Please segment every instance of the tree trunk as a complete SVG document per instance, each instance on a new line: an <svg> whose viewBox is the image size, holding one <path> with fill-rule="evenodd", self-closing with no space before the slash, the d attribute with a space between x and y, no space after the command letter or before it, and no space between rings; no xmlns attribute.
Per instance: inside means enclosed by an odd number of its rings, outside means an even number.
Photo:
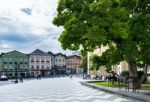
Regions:
<svg viewBox="0 0 150 102"><path fill-rule="evenodd" d="M131 86L129 87L133 87L132 86L133 83L137 85L134 87L139 88L141 88L141 84L138 78L138 74L137 67L136 63L134 61L130 61L128 62L129 66L129 77L133 77L133 79L134 81L129 83ZM131 78L131 80L132 80L132 79ZM135 80L136 80L137 81L135 81Z"/></svg>
<svg viewBox="0 0 150 102"><path fill-rule="evenodd" d="M138 77L137 66L135 62L131 61L128 62L129 66L129 76L132 77Z"/></svg>
<svg viewBox="0 0 150 102"><path fill-rule="evenodd" d="M146 64L144 68L144 73L140 79L140 84L142 84L142 83L147 76L147 69L148 65Z"/></svg>

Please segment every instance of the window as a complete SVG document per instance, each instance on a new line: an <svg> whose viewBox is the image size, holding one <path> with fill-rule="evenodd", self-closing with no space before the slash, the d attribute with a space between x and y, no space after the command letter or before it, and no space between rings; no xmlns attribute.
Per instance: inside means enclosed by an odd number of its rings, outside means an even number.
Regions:
<svg viewBox="0 0 150 102"><path fill-rule="evenodd" d="M34 65L31 65L31 69L34 69Z"/></svg>
<svg viewBox="0 0 150 102"><path fill-rule="evenodd" d="M9 58L10 63L12 60L12 58Z"/></svg>
<svg viewBox="0 0 150 102"><path fill-rule="evenodd" d="M5 63L7 60L7 58L4 58Z"/></svg>
<svg viewBox="0 0 150 102"><path fill-rule="evenodd" d="M28 67L26 66L23 68L28 69Z"/></svg>
<svg viewBox="0 0 150 102"><path fill-rule="evenodd" d="M4 62L4 64L7 64L7 62Z"/></svg>
<svg viewBox="0 0 150 102"><path fill-rule="evenodd" d="M9 69L12 69L12 66L9 66Z"/></svg>
<svg viewBox="0 0 150 102"><path fill-rule="evenodd" d="M27 62L28 60L29 59L25 59L23 60Z"/></svg>
<svg viewBox="0 0 150 102"><path fill-rule="evenodd" d="M44 62L44 57L41 57L41 62Z"/></svg>
<svg viewBox="0 0 150 102"><path fill-rule="evenodd" d="M39 57L37 57L36 60L36 62L39 62Z"/></svg>
<svg viewBox="0 0 150 102"><path fill-rule="evenodd" d="M37 65L36 68L39 69L39 65Z"/></svg>
<svg viewBox="0 0 150 102"><path fill-rule="evenodd" d="M32 56L31 61L32 62L34 62L34 58Z"/></svg>
<svg viewBox="0 0 150 102"><path fill-rule="evenodd" d="M9 62L9 64L12 64L12 62Z"/></svg>
<svg viewBox="0 0 150 102"><path fill-rule="evenodd" d="M4 66L5 69L7 69L7 66Z"/></svg>
<svg viewBox="0 0 150 102"><path fill-rule="evenodd" d="M59 59L59 62L61 62L61 59Z"/></svg>
<svg viewBox="0 0 150 102"><path fill-rule="evenodd" d="M56 61L57 63L57 58Z"/></svg>

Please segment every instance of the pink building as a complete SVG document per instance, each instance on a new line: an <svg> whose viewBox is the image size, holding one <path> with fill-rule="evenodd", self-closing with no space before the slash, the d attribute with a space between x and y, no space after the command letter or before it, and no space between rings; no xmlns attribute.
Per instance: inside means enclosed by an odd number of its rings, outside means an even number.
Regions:
<svg viewBox="0 0 150 102"><path fill-rule="evenodd" d="M66 61L66 69L67 69L66 73L71 74L69 73L74 74L78 74L79 72L79 64L80 66L81 57L76 55L70 55L72 56L67 56Z"/></svg>

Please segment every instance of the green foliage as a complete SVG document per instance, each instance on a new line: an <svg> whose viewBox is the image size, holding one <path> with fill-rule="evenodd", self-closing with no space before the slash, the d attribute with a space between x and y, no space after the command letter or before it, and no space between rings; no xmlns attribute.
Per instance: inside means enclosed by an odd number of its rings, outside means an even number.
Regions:
<svg viewBox="0 0 150 102"><path fill-rule="evenodd" d="M83 72L86 73L87 73L87 57L83 57L80 64L80 68L83 68Z"/></svg>
<svg viewBox="0 0 150 102"><path fill-rule="evenodd" d="M94 62L96 65L94 65L97 69L97 65L103 65L104 65L110 69L112 64L113 65L125 60L129 62L135 62L139 66L145 66L145 64L150 64L150 27L150 0L59 0L57 11L58 13L56 17L54 18L53 23L58 26L63 26L64 30L59 38L59 42L60 41L63 48L64 49L76 50L81 49L82 54L86 55L88 51L92 51L101 45L110 47L104 52L98 62Z"/></svg>
<svg viewBox="0 0 150 102"><path fill-rule="evenodd" d="M100 61L99 56L95 55L91 57L90 60L92 62L92 66L91 66L90 70L98 70L100 65Z"/></svg>

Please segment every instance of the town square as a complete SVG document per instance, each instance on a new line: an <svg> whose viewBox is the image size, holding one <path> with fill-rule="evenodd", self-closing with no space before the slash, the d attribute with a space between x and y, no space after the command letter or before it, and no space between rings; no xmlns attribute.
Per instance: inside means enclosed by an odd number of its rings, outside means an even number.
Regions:
<svg viewBox="0 0 150 102"><path fill-rule="evenodd" d="M0 102L150 102L150 0L0 0Z"/></svg>

